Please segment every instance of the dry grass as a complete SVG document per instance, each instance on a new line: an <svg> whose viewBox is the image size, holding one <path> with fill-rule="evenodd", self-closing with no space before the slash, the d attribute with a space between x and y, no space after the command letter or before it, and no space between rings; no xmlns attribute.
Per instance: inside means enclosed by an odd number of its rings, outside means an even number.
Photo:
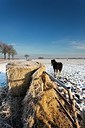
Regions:
<svg viewBox="0 0 85 128"><path fill-rule="evenodd" d="M57 128L74 128L73 124L67 116L65 112L62 108L58 101L59 100L62 105L67 107L65 108L68 109L69 109L67 105L53 88L58 88L58 86L52 81L51 80L47 74L43 73L44 70L45 72L45 67L39 63L32 65L30 63L23 65L18 63L18 65L13 63L14 64L8 65L7 73L8 75L9 88L11 89L11 93L8 88L8 93L2 101L1 99L1 103L0 110L2 114L0 114L0 116L1 118L6 120L6 123L13 127L14 128ZM15 81L19 79L22 79L22 81Z"/></svg>
<svg viewBox="0 0 85 128"><path fill-rule="evenodd" d="M57 98L64 106L65 104L64 102L54 90L53 87L55 87L55 85L46 74L43 74L43 69L42 72L42 76L41 73L39 74L40 69L38 70L37 71L38 74L37 79L32 78L34 79L33 80L26 96L23 101L24 110L23 112L23 116L24 128L30 128L34 127L39 128L43 127L44 128L73 128L73 126L71 122L67 116L66 115L66 114L62 109L60 105L56 99ZM42 83L43 85L43 91L42 91L41 87L42 89ZM33 76L35 76L34 74Z"/></svg>

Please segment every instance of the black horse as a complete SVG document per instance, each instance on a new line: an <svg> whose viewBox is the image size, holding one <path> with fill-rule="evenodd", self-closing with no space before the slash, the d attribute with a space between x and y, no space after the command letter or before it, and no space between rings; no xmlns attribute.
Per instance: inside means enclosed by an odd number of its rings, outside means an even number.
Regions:
<svg viewBox="0 0 85 128"><path fill-rule="evenodd" d="M58 73L58 77L59 77L62 70L63 64L60 62L56 62L54 58L52 61L51 59L51 65L53 66L54 72L54 76L55 78L57 73Z"/></svg>

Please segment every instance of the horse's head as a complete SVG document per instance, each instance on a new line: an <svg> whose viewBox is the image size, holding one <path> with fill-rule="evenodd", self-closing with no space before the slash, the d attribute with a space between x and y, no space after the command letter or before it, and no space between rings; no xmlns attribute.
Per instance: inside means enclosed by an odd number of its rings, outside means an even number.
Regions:
<svg viewBox="0 0 85 128"><path fill-rule="evenodd" d="M55 61L56 62L54 58L52 61L51 59L51 65L54 65Z"/></svg>

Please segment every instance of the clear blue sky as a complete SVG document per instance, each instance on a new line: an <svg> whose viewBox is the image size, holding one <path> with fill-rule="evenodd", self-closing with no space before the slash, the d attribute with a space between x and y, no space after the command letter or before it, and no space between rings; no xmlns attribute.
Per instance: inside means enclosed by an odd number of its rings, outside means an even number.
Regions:
<svg viewBox="0 0 85 128"><path fill-rule="evenodd" d="M14 45L15 49L17 50L18 54L23 56L24 54L35 55L41 55L45 56L52 55L57 57L58 56L85 56L85 0L0 0L0 41L5 42L5 43Z"/></svg>

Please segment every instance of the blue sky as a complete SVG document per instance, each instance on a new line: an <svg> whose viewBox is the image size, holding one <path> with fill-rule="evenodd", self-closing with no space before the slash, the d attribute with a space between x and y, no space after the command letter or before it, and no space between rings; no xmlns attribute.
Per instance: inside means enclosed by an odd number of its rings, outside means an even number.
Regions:
<svg viewBox="0 0 85 128"><path fill-rule="evenodd" d="M46 56L55 56L57 57L74 56L76 57L85 56L85 0L0 0L0 41L4 42L8 44L12 44L18 52L18 56L24 56L24 54L29 54L30 56L34 55L41 56L39 55Z"/></svg>

